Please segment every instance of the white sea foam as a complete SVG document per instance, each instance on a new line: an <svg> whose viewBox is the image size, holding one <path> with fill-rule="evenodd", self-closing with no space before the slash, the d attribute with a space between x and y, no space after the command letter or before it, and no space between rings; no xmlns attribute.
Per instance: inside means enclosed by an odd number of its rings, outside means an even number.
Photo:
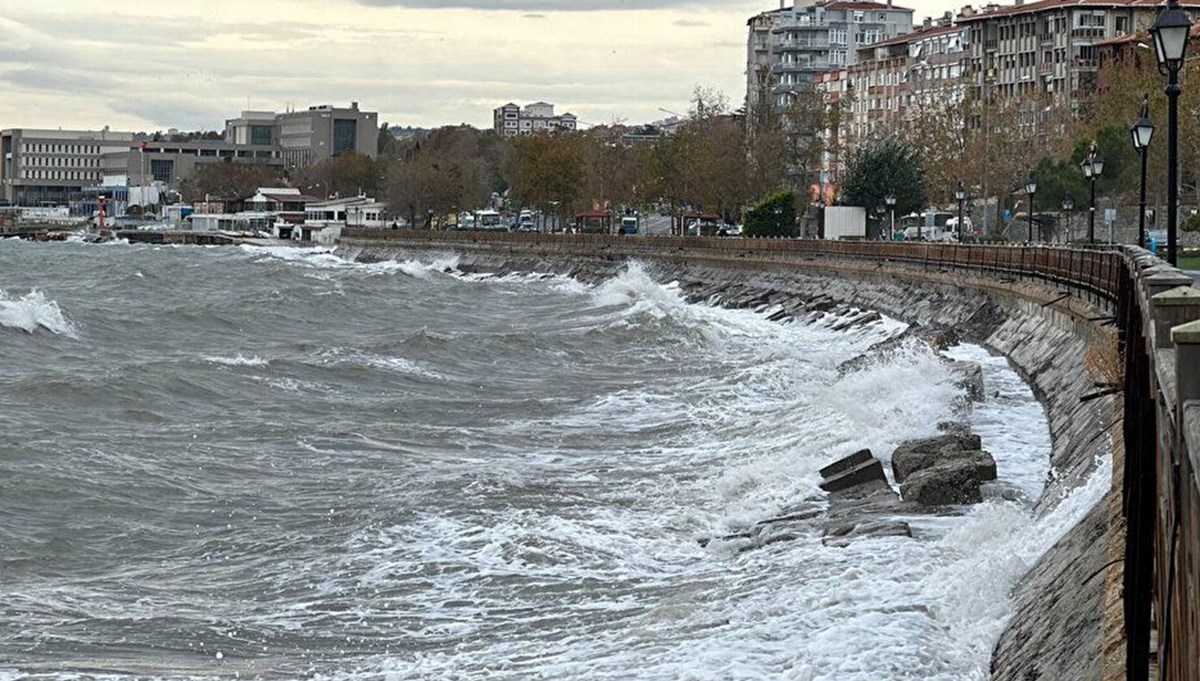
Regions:
<svg viewBox="0 0 1200 681"><path fill-rule="evenodd" d="M1001 481L1024 492L1027 500L1012 502L993 497L958 516L920 524L917 538L864 539L843 548L825 547L816 531L743 555L717 541L704 550L687 539L735 530L797 500L818 497L816 468L864 444L884 458L901 440L933 434L962 394L941 360L919 343L874 365L839 377L835 366L903 327L891 320L841 334L820 326L774 324L751 312L684 305L675 286L660 286L635 270L586 293L603 313L617 318L670 319L704 329L707 353L721 368L669 390L632 387L601 396L548 424L565 435L601 424L652 444L620 452L574 453L568 474L550 459L488 459L489 483L464 485L463 494L511 497L542 492L558 500L588 499L586 505L556 512L518 506L493 510L478 516L430 512L400 525L355 536L348 550L359 587L387 590L418 565L438 575L421 594L388 603L399 620L423 617L430 623L410 635L457 649L394 655L379 661L379 672L391 678L457 678L486 673L490 678L687 679L988 679L991 650L1012 612L1009 591L1035 560L1102 498L1110 472L1103 462L1088 481L1040 519L1029 510L1048 465L1049 441L1045 415L1005 361L968 345L953 356L982 363L989 396L970 416L999 463ZM662 440L636 435L672 423L693 424L685 432Z"/></svg>
<svg viewBox="0 0 1200 681"><path fill-rule="evenodd" d="M16 297L0 288L0 326L20 329L32 333L39 329L43 329L59 335L77 338L76 328L63 313L55 301L47 298L40 290L34 289L24 295Z"/></svg>
<svg viewBox="0 0 1200 681"><path fill-rule="evenodd" d="M222 356L205 356L204 360L211 363L229 366L265 366L269 364L269 360L261 358L256 355L245 356L240 353L232 357Z"/></svg>
<svg viewBox="0 0 1200 681"><path fill-rule="evenodd" d="M319 269L344 270L376 275L400 273L416 278L428 278L434 273L456 269L459 257L455 254L445 254L437 256L427 262L419 260L387 260L369 263L359 262L341 257L335 249L320 247L264 246L244 244L240 246L243 251L256 257L256 262L267 262L277 260L299 264Z"/></svg>

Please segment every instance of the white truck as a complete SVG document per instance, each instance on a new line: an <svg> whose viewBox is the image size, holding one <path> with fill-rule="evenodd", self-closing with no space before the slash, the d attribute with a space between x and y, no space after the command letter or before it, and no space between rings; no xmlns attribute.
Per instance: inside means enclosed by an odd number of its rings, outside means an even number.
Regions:
<svg viewBox="0 0 1200 681"><path fill-rule="evenodd" d="M824 210L824 238L833 240L844 239L864 239L866 235L866 209L862 207L850 206L827 206Z"/></svg>

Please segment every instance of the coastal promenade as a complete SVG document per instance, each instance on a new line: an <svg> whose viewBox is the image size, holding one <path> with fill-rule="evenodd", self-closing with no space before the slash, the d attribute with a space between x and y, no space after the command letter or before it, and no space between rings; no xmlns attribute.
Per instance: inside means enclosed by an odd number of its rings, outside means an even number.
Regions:
<svg viewBox="0 0 1200 681"><path fill-rule="evenodd" d="M611 271L634 259L649 263L667 277L728 277L801 297L820 294L911 321L940 323L964 328L972 339L1003 353L1025 374L1050 415L1054 473L1038 506L1042 507L1103 455L1113 461L1112 489L1098 507L1035 565L1013 595L1018 611L993 653L993 678L1158 679L1200 681L1200 295L1190 277L1143 250L1126 246L1101 249L759 239L686 238L347 230L338 246L350 256L370 260L453 252L479 271L549 270L576 273Z"/></svg>

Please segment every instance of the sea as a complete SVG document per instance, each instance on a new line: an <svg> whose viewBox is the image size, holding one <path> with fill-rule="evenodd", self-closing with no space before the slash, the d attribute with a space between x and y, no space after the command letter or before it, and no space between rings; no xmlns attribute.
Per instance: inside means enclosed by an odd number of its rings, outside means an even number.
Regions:
<svg viewBox="0 0 1200 681"><path fill-rule="evenodd" d="M1111 473L1108 463L1038 516L1031 511L1049 471L1050 443L1045 410L1004 358L968 344L948 354L983 365L986 398L962 415L963 389L932 350L917 342L846 374L837 366L906 328L893 318L838 332L831 322L777 323L760 312L687 302L677 282L655 279L653 266L634 262L607 282L588 284L550 273L495 276L462 273L450 251L366 265L348 260L335 249L0 242L0 679L644 679L987 680L992 649L1013 613L1012 587L1038 558L1101 498ZM985 502L954 513L909 518L915 537L862 538L843 547L825 546L815 524L792 540L747 551L723 537L799 502L823 504L819 468L865 446L887 461L897 443L936 433L938 422L966 417L998 462L999 480L985 487Z"/></svg>

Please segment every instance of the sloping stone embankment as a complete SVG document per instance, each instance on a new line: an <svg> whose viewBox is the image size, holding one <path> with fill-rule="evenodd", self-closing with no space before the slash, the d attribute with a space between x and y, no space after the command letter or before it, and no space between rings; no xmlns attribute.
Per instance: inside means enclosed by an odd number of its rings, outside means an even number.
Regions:
<svg viewBox="0 0 1200 681"><path fill-rule="evenodd" d="M1112 428L1118 405L1116 396L1081 402L1080 397L1096 391L1084 360L1107 332L1093 320L1103 312L1077 297L1067 297L1043 283L884 262L715 258L678 248L669 253L642 258L648 271L660 281L678 280L684 291L700 291L715 283L777 298L803 300L809 309L827 305L877 311L908 322L954 329L961 337L1003 353L1021 371L1046 408L1053 445L1051 477L1034 510L1044 512L1094 472L1097 461L1113 454ZM1013 593L1018 611L993 652L993 678L998 680L1067 679L1089 680L1105 678L1113 670L1103 670L1105 629L1115 625L1104 621L1105 606L1120 566L1107 567L1110 547L1121 528L1110 525L1112 492L1032 568ZM530 250L433 247L440 252L456 251L461 269L486 272L531 271L558 272L593 282L617 274L625 264L622 255L540 252ZM347 255L365 260L412 258L430 245L414 243L414 249L352 241L342 247Z"/></svg>

